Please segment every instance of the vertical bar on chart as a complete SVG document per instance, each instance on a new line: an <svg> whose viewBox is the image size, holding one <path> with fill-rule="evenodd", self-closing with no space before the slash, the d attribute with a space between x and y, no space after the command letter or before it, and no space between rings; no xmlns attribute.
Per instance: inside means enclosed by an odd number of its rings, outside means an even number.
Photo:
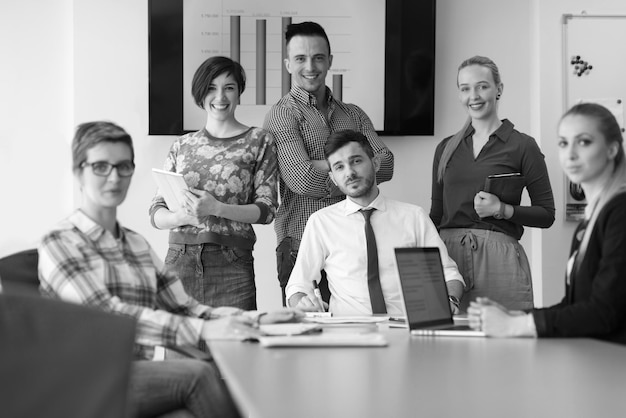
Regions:
<svg viewBox="0 0 626 418"><path fill-rule="evenodd" d="M241 17L237 15L231 15L230 18L230 58L235 61L240 63L241 45Z"/></svg>
<svg viewBox="0 0 626 418"><path fill-rule="evenodd" d="M343 84L343 74L333 74L332 79L332 90L333 98L334 98L341 101L343 100L342 96Z"/></svg>
<svg viewBox="0 0 626 418"><path fill-rule="evenodd" d="M287 50L286 45L285 35L287 28L292 22L292 17L283 17L281 20L281 42L282 48L281 61L280 65L282 69L281 76L281 88L283 96L290 92L291 84L291 76L287 70L284 64L284 59L288 58Z"/></svg>
<svg viewBox="0 0 626 418"><path fill-rule="evenodd" d="M266 104L266 28L266 19L260 19L256 21L256 105L262 105Z"/></svg>

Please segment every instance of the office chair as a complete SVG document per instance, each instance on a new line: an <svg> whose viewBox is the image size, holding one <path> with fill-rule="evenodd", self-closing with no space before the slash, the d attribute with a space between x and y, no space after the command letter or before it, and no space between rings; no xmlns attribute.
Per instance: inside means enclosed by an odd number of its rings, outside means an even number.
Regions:
<svg viewBox="0 0 626 418"><path fill-rule="evenodd" d="M36 249L29 249L9 255L0 259L0 277L2 281L3 292L7 294L39 294L38 264L38 253Z"/></svg>
<svg viewBox="0 0 626 418"><path fill-rule="evenodd" d="M132 318L103 312L89 307L23 294L0 294L0 389L0 415L9 418L45 417L82 418L86 417L119 418L127 415L127 393L135 334L135 322Z"/></svg>
<svg viewBox="0 0 626 418"><path fill-rule="evenodd" d="M0 416L10 418L39 416L54 417L122 417L121 404L126 409L126 398L119 398L126 393L134 336L134 320L89 308L40 297L38 273L38 253L36 249L29 249L0 258L0 277L2 288L0 295L0 388L11 387L10 391L0 390ZM106 377L112 384L108 385L106 381L99 381L104 390L95 390L89 393L102 392L102 402L107 394L115 395L116 399L107 400L108 407L103 407L100 411L88 413L86 409L101 401L97 397L81 395L85 401L82 408L74 409L75 413L61 412L63 401L70 407L74 397L80 394L70 386L52 377L60 374L85 389L93 386L92 382L83 386L85 376L75 376L77 372L91 370L96 363L112 373ZM178 353L173 358L190 358L205 361L212 361L212 354L192 346L167 347L166 351ZM57 323L66 327L69 323L80 331L91 330L89 337L72 333L76 340L65 340L56 327ZM133 329L131 337L121 328L118 336L113 324L108 326L101 324L107 317L132 323ZM81 361L89 363L82 367L68 365L72 372L64 374L62 364L75 356L83 356ZM130 346L125 352L116 354L107 348L108 341L115 345L119 342L127 342L130 337ZM12 342L14 334L25 322L31 334L25 330L21 340ZM37 373L38 368L43 370L54 374L42 381ZM61 307L63 311L75 311L76 318L59 317L68 314L57 312ZM99 362L103 350L109 353L111 361ZM46 386L62 390L64 396L59 396L52 390L46 392ZM16 300L27 301L19 309L15 308ZM99 322L90 323L93 316L104 318ZM104 332L94 339L93 332L99 332L104 325ZM81 317L80 310L86 310L91 314ZM10 324L6 323L13 317L21 317ZM43 325L46 321L49 327L47 335ZM49 365L51 361L58 365L56 369ZM112 392L104 386L120 389ZM57 344L48 344L49 340L57 340ZM51 352L56 352L55 356L43 355ZM9 367L14 358L18 360ZM37 381L37 386L28 382ZM118 379L113 385L112 378ZM67 332L69 328L63 328L63 332ZM85 344L83 340L88 340L90 344ZM62 349L58 344L65 344ZM4 359L11 359L7 364ZM37 359L31 362L30 357Z"/></svg>

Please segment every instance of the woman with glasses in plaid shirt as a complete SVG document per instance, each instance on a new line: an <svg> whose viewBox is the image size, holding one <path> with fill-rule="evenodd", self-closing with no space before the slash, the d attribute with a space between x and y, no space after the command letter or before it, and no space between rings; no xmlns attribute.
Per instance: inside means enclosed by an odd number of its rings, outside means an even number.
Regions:
<svg viewBox="0 0 626 418"><path fill-rule="evenodd" d="M44 236L39 248L39 273L42 293L48 296L95 307L106 311L134 317L137 321L136 355L139 360L151 359L155 346L197 345L209 339L244 338L259 334L255 326L261 323L289 321L299 318L300 312L285 310L263 314L243 311L233 307L217 308L203 305L185 293L181 282L174 276L163 272L161 263L146 240L139 234L120 225L116 217L118 207L124 201L135 169L131 136L117 125L109 122L89 122L78 126L72 145L74 173L81 190L80 207ZM196 416L238 416L236 409L213 364L196 360L184 359L157 362L139 361L135 363L131 385L130 400L138 416L154 416L185 408Z"/></svg>

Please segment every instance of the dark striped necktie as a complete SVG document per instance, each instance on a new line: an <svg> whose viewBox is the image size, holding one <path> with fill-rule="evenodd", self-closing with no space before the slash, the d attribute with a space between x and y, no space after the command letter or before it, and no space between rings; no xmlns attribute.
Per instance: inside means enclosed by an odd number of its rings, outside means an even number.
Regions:
<svg viewBox="0 0 626 418"><path fill-rule="evenodd" d="M360 211L365 219L365 231L367 247L367 265L368 285L372 309L373 314L387 313L386 307L383 294L381 287L379 275L378 255L375 235L371 224L370 219L375 209L361 209Z"/></svg>

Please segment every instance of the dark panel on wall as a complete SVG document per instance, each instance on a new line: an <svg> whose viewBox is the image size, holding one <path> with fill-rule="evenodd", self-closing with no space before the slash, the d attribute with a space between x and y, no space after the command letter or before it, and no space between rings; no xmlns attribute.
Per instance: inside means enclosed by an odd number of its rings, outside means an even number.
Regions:
<svg viewBox="0 0 626 418"><path fill-rule="evenodd" d="M434 131L434 93L435 49L435 0L407 1L387 1L386 6L385 98L385 130L378 133L386 135L432 135Z"/></svg>
<svg viewBox="0 0 626 418"><path fill-rule="evenodd" d="M386 9L384 129L378 132L382 135L432 135L434 131L435 0L387 0ZM183 85L183 2L174 0L149 0L149 135L183 135L183 94L189 94L190 87Z"/></svg>
<svg viewBox="0 0 626 418"><path fill-rule="evenodd" d="M149 135L180 135L183 131L182 109L183 103L183 2L168 0L150 0L149 5Z"/></svg>

